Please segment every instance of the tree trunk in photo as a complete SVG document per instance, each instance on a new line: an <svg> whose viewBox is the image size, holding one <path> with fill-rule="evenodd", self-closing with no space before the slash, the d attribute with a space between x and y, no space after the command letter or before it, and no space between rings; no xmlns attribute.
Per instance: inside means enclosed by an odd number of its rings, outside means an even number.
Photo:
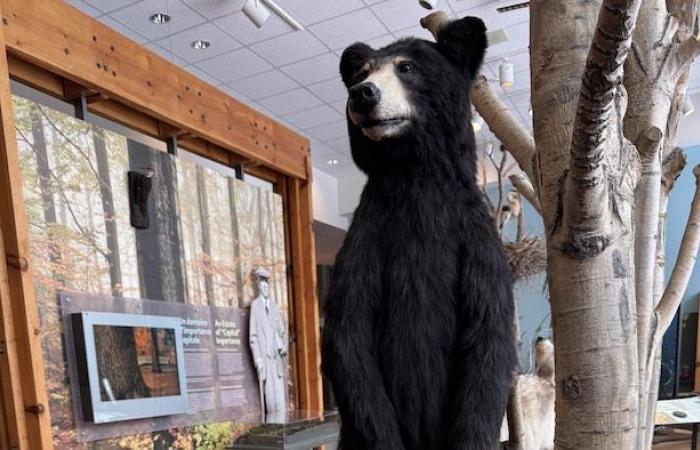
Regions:
<svg viewBox="0 0 700 450"><path fill-rule="evenodd" d="M231 224L235 277L238 307L242 307L244 303L244 291L243 268L241 259L240 238L240 233L237 209L235 197L236 181L232 178L228 177L227 182L228 199L231 215Z"/></svg>
<svg viewBox="0 0 700 450"><path fill-rule="evenodd" d="M101 401L111 401L110 394L105 385L107 383L115 400L150 397L151 393L144 380L138 364L136 345L133 327L95 326L95 348L104 350L97 353L97 364L100 383Z"/></svg>
<svg viewBox="0 0 700 450"><path fill-rule="evenodd" d="M184 303L186 294L185 281L185 273L182 255L182 240L180 230L177 189L177 172L174 160L166 153L156 151L142 144L129 140L127 144L128 148L130 170L143 171L153 170L153 186L148 202L148 208L151 221L148 229L135 229L138 268L141 296L145 299ZM154 450L168 450L176 439L167 431L153 433Z"/></svg>
<svg viewBox="0 0 700 450"><path fill-rule="evenodd" d="M112 191L111 179L109 167L109 159L106 147L104 130L96 126L92 126L92 130L97 168L97 172L104 219L105 223L105 234L107 246L107 251L105 256L109 265L110 280L111 290L113 295L118 296L122 295L122 280L120 254L116 216Z"/></svg>
<svg viewBox="0 0 700 450"><path fill-rule="evenodd" d="M49 258L52 265L59 265L61 262L61 253L54 236L53 229L57 223L57 216L53 193L51 168L49 164L47 144L42 117L37 105L33 104L30 111L32 139L32 147L36 156L38 179L44 218L46 224ZM63 277L58 274L52 269L53 277L56 281L63 282Z"/></svg>
<svg viewBox="0 0 700 450"><path fill-rule="evenodd" d="M700 242L700 193L697 187L678 257L669 282L663 286L663 232L670 178L675 178L683 165L671 169L681 101L685 93L689 67L700 52L700 25L697 0L631 0L555 1L535 0L530 2L530 59L534 141L507 110L482 76L475 81L470 97L477 110L525 173L517 190L542 212L547 242L548 278L556 359L556 449L637 450L650 449L659 369L658 359L660 342L679 306L688 283ZM435 34L447 17L431 16L421 22ZM693 171L700 186L700 166Z"/></svg>
<svg viewBox="0 0 700 450"><path fill-rule="evenodd" d="M148 209L151 221L148 229L135 229L135 234L139 277L142 298L152 300L161 300L181 303L185 303L185 281L182 257L182 241L179 227L177 189L177 174L174 162L168 154L156 151L139 143L129 140L128 145L130 170L142 171L153 170L153 187L148 202Z"/></svg>
<svg viewBox="0 0 700 450"><path fill-rule="evenodd" d="M196 187L198 195L199 215L201 226L202 257L201 266L202 264L201 272L203 276L205 288L206 303L210 305L215 305L215 298L212 269L211 268L212 257L210 229L209 207L206 181L204 168L200 166L196 166Z"/></svg>

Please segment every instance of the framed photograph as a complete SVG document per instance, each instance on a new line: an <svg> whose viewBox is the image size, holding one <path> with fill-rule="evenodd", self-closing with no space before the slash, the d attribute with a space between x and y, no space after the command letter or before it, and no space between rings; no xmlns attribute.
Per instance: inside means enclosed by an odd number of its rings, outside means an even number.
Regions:
<svg viewBox="0 0 700 450"><path fill-rule="evenodd" d="M104 423L187 413L188 409L182 335L182 321L179 317L93 312L71 314L84 420L96 423Z"/></svg>

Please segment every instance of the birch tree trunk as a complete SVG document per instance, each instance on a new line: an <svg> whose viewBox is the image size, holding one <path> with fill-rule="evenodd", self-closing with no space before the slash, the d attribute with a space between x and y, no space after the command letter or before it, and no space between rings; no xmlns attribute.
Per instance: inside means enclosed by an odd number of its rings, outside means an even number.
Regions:
<svg viewBox="0 0 700 450"><path fill-rule="evenodd" d="M679 306L693 267L700 242L700 193L697 188L681 247L669 284L663 288L665 212L672 182L682 169L685 161L674 146L680 107L685 92L689 68L700 52L700 25L697 0L531 0L530 5L530 55L534 142L481 77L475 81L470 97L475 107L524 172L513 184L542 213L547 241L549 287L556 358L557 420L555 443L557 449L636 450L651 447L659 370L658 357L661 340ZM434 14L420 22L435 35L448 16ZM700 166L693 171L700 185Z"/></svg>

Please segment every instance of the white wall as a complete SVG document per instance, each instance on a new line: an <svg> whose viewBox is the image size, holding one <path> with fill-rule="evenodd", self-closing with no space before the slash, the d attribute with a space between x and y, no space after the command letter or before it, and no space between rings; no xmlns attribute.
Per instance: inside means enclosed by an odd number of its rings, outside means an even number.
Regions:
<svg viewBox="0 0 700 450"><path fill-rule="evenodd" d="M342 215L339 210L339 196L338 181L335 177L313 167L312 199L313 197L313 211L314 219L324 223L347 231L349 223L348 218Z"/></svg>
<svg viewBox="0 0 700 450"><path fill-rule="evenodd" d="M349 218L353 215L355 209L359 203L359 200L366 181L366 176L363 174L358 174L353 176L345 177L338 179L338 206L340 214Z"/></svg>

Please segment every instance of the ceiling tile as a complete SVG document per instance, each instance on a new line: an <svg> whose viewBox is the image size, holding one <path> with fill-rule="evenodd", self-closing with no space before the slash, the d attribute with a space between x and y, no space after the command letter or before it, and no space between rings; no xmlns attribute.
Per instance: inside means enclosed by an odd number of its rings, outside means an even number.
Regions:
<svg viewBox="0 0 700 450"><path fill-rule="evenodd" d="M383 2L384 0L363 0L367 5L371 5Z"/></svg>
<svg viewBox="0 0 700 450"><path fill-rule="evenodd" d="M486 4L493 3L493 0L440 0L447 3L452 9L455 13ZM495 11L496 7L497 6L493 6L493 9L496 14L500 14ZM457 14L462 17L468 14Z"/></svg>
<svg viewBox="0 0 700 450"><path fill-rule="evenodd" d="M241 44L211 23L206 23L157 41L157 44L189 62L192 63L213 57L241 47ZM209 41L211 45L208 49L197 50L192 47L192 43L198 39Z"/></svg>
<svg viewBox="0 0 700 450"><path fill-rule="evenodd" d="M422 8L417 0L389 0L375 5L371 7L372 10L386 26L391 31L395 31L419 25L421 18L428 14L427 9Z"/></svg>
<svg viewBox="0 0 700 450"><path fill-rule="evenodd" d="M112 18L152 40L155 40L202 23L206 20L180 0L143 0L135 4L111 13ZM155 13L165 13L171 16L171 21L165 24L153 24L150 20L150 16Z"/></svg>
<svg viewBox="0 0 700 450"><path fill-rule="evenodd" d="M251 48L260 55L277 66L279 66L306 59L326 52L327 48L317 39L312 35L305 31L298 31L255 44Z"/></svg>
<svg viewBox="0 0 700 450"><path fill-rule="evenodd" d="M181 66L188 64L184 60L176 55L152 42L148 43L144 44L144 46L165 59L174 64Z"/></svg>
<svg viewBox="0 0 700 450"><path fill-rule="evenodd" d="M238 12L240 12L246 0L182 0L196 11L208 19L213 19Z"/></svg>
<svg viewBox="0 0 700 450"><path fill-rule="evenodd" d="M261 113L270 118L274 119L278 116L262 105L257 102L252 102L248 105L250 106L257 111Z"/></svg>
<svg viewBox="0 0 700 450"><path fill-rule="evenodd" d="M69 4L85 13L95 17L102 15L103 11L97 8L92 6L81 0L64 0Z"/></svg>
<svg viewBox="0 0 700 450"><path fill-rule="evenodd" d="M338 49L346 47L357 41L364 41L369 39L387 34L387 28L366 8L361 10L320 23L309 28L316 36L332 49Z"/></svg>
<svg viewBox="0 0 700 450"><path fill-rule="evenodd" d="M520 52L528 49L529 45L529 23L523 23L506 28L506 33L508 36L508 40L488 48L486 52L486 58L491 61L494 58L501 58L504 56Z"/></svg>
<svg viewBox="0 0 700 450"><path fill-rule="evenodd" d="M314 83L339 76L339 56L332 52L328 52L317 56L281 67L281 70L300 83Z"/></svg>
<svg viewBox="0 0 700 450"><path fill-rule="evenodd" d="M184 69L197 77L202 80L214 86L218 86L222 83L217 78L213 77L197 68L196 66L185 66Z"/></svg>
<svg viewBox="0 0 700 450"><path fill-rule="evenodd" d="M335 150L332 149L326 145L320 142L312 140L310 144L312 157L317 158L324 158L323 162L331 155L336 154Z"/></svg>
<svg viewBox="0 0 700 450"><path fill-rule="evenodd" d="M306 26L317 23L342 14L364 7L364 5L361 0L276 0L278 4L282 7L296 19Z"/></svg>
<svg viewBox="0 0 700 450"><path fill-rule="evenodd" d="M417 25L405 29L394 32L394 36L398 39L404 38L411 37L428 40L434 43L434 39L431 33L419 25Z"/></svg>
<svg viewBox="0 0 700 450"><path fill-rule="evenodd" d="M107 1L103 0L84 0L87 4L104 12L108 12L123 8L129 5L133 4L140 0L111 0Z"/></svg>
<svg viewBox="0 0 700 450"><path fill-rule="evenodd" d="M321 101L307 90L301 88L281 94L260 100L259 103L266 107L278 115L284 115L303 110L321 104Z"/></svg>
<svg viewBox="0 0 700 450"><path fill-rule="evenodd" d="M213 76L225 83L227 83L269 70L272 66L247 48L243 48L197 63L200 69Z"/></svg>
<svg viewBox="0 0 700 450"><path fill-rule="evenodd" d="M294 113L285 115L286 120L300 129L306 129L331 122L341 117L339 113L327 105L321 105Z"/></svg>
<svg viewBox="0 0 700 450"><path fill-rule="evenodd" d="M348 127L346 119L344 118L319 126L306 129L305 132L307 135L320 141L326 141L336 139L342 137L347 137Z"/></svg>
<svg viewBox="0 0 700 450"><path fill-rule="evenodd" d="M505 28L522 23L529 22L529 8L524 8L503 13L496 12L496 8L502 6L499 2L493 1L473 7L473 3L469 1L470 8L460 11L459 16L473 16L481 18L485 23L488 30L493 31L500 28Z"/></svg>
<svg viewBox="0 0 700 450"><path fill-rule="evenodd" d="M331 102L347 98L347 90L340 78L336 78L315 84L309 85L306 87L322 100L326 102Z"/></svg>
<svg viewBox="0 0 700 450"><path fill-rule="evenodd" d="M331 102L328 104L344 116L345 116L347 107L347 99L342 99L337 101Z"/></svg>
<svg viewBox="0 0 700 450"><path fill-rule="evenodd" d="M259 74L236 81L229 85L240 92L245 92L247 96L255 100L288 91L296 87L299 87L297 83L280 71L275 69L271 71Z"/></svg>
<svg viewBox="0 0 700 450"><path fill-rule="evenodd" d="M530 96L529 92L525 93L511 96L510 99L515 106L518 107L530 107L531 103L530 100Z"/></svg>
<svg viewBox="0 0 700 450"><path fill-rule="evenodd" d="M287 33L294 31L293 28L276 15L272 14L261 29L256 27L248 17L241 12L237 13L215 20L215 24L243 44L249 45Z"/></svg>
<svg viewBox="0 0 700 450"><path fill-rule="evenodd" d="M108 16L102 16L97 19L98 20L112 29L118 32L132 40L141 44L147 43L148 39L117 21Z"/></svg>
<svg viewBox="0 0 700 450"><path fill-rule="evenodd" d="M253 101L245 95L239 91L233 88L229 85L223 85L218 88L230 96L244 103L249 104L253 103Z"/></svg>
<svg viewBox="0 0 700 450"><path fill-rule="evenodd" d="M391 34L387 34L382 36L365 41L366 44L375 49L378 49L386 46L394 42L397 39Z"/></svg>
<svg viewBox="0 0 700 450"><path fill-rule="evenodd" d="M325 142L328 146L339 152L344 153L350 153L350 145L348 137L344 136L339 138L333 139Z"/></svg>

